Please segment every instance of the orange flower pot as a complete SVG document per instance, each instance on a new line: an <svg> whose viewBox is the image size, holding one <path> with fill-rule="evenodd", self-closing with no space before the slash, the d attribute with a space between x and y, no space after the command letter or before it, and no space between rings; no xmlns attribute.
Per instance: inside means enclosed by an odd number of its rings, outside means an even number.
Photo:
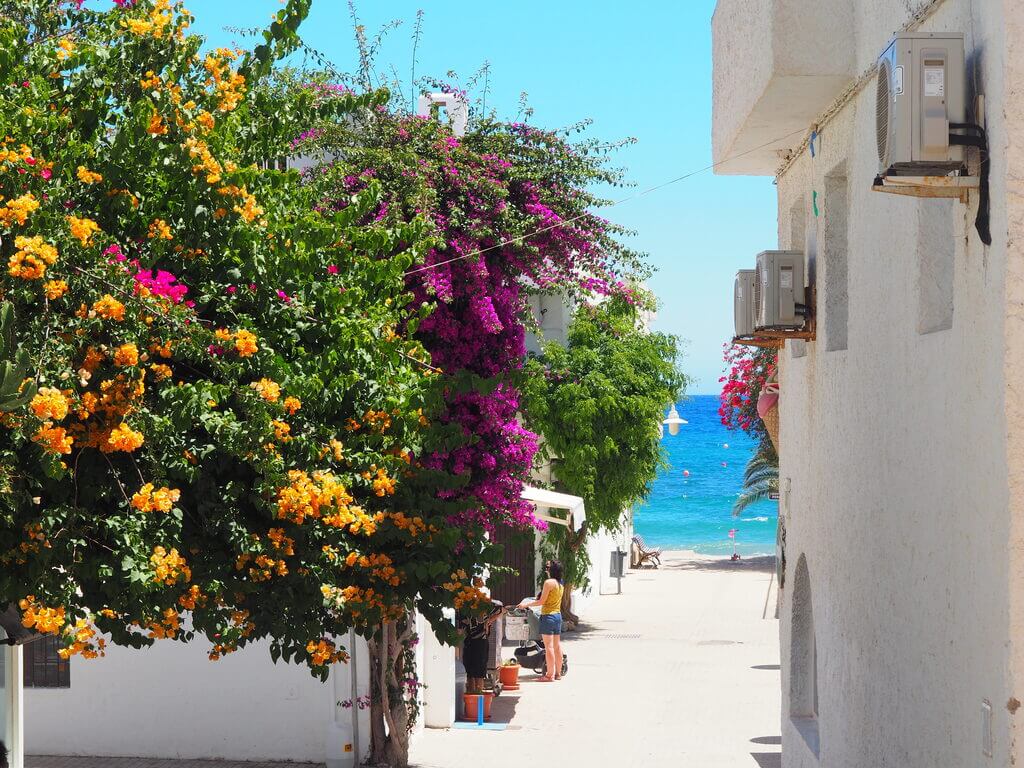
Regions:
<svg viewBox="0 0 1024 768"><path fill-rule="evenodd" d="M463 719L469 721L476 721L478 717L478 699L483 698L484 704L484 720L491 720L491 702L493 698L493 694L488 693L480 694L463 694L464 706L464 715Z"/></svg>
<svg viewBox="0 0 1024 768"><path fill-rule="evenodd" d="M506 690L519 690L518 677L520 669L520 665L502 665L499 670L499 678L502 685Z"/></svg>

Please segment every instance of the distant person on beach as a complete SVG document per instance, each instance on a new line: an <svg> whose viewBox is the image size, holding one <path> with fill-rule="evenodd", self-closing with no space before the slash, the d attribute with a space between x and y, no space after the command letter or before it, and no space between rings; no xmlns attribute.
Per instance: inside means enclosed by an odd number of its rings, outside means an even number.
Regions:
<svg viewBox="0 0 1024 768"><path fill-rule="evenodd" d="M539 598L535 600L525 600L518 604L520 608L541 606L540 626L539 630L545 649L547 674L539 678L542 683L560 679L563 659L560 643L560 638L562 627L561 604L564 590L562 582L563 572L561 564L557 561L551 560L546 563L546 577Z"/></svg>

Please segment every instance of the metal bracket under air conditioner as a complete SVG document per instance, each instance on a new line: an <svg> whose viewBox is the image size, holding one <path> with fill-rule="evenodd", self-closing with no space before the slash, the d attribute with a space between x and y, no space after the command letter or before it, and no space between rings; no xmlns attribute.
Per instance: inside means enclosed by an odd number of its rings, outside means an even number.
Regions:
<svg viewBox="0 0 1024 768"><path fill-rule="evenodd" d="M731 343L764 348L781 350L787 340L795 340L812 341L816 340L816 291L815 287L808 287L807 291L809 302L805 305L800 305L805 317L805 323L801 328L790 330L776 330L760 329L748 336L734 336Z"/></svg>
<svg viewBox="0 0 1024 768"><path fill-rule="evenodd" d="M946 175L903 175L891 174L877 176L871 190L878 192L926 198L955 198L967 205L970 189L980 189L980 177L956 174Z"/></svg>

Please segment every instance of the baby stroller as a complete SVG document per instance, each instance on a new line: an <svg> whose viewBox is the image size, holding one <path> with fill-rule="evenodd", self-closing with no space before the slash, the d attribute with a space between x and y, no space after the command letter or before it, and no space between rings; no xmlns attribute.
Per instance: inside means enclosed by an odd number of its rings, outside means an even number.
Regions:
<svg viewBox="0 0 1024 768"><path fill-rule="evenodd" d="M521 667L530 669L541 675L547 675L546 656L543 645L538 639L537 622L534 612L529 609L514 608L509 610L505 625L505 633L506 639L520 642L520 646L514 650L514 655ZM560 675L564 677L568 670L568 655L563 651L563 657Z"/></svg>

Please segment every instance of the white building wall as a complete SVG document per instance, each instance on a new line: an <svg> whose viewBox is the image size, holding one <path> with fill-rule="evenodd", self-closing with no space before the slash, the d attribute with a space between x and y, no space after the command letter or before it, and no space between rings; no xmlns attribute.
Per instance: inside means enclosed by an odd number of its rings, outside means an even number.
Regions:
<svg viewBox="0 0 1024 768"><path fill-rule="evenodd" d="M338 705L351 700L351 665L335 664L326 684L313 677L305 666L270 661L268 642L259 642L214 662L208 660L206 643L159 641L149 649L108 648L106 657L93 660L72 659L71 689L26 689L25 694L25 737L27 754L38 754L311 762L320 763L344 757L344 743L351 741L351 709ZM416 653L420 682L421 717L416 727L450 727L455 713L454 647L439 644L423 617L416 616L416 630L420 638ZM356 638L357 696L369 696L368 658L365 640ZM358 749L367 758L370 747L369 711L360 711Z"/></svg>
<svg viewBox="0 0 1024 768"><path fill-rule="evenodd" d="M627 509L623 514L619 531L614 532L604 531L589 538L586 544L591 563L588 575L590 587L586 590L574 590L572 596L572 611L582 618L586 615L587 611L600 595L615 594L618 590L617 580L611 576L611 555L617 548L627 553L625 567L629 566L629 545L632 535L632 511Z"/></svg>
<svg viewBox="0 0 1024 768"><path fill-rule="evenodd" d="M1024 428L1024 387L1019 386L1024 379L1024 251L1020 244L1020 233L1024 232L1024 143L1024 82L1021 77L1021 64L1024 60L1024 6L1017 0L1003 0L1001 4L1004 16L1005 60L1011 63L1004 85L1003 114L1004 147L1008 172L1006 182L1007 223L1017 242L1008 248L1003 302L1006 314L1004 329L1006 349L1004 375L1007 383L1005 401L1010 510L1010 548L1009 661L1013 698L1004 703L1010 716L1012 758L1021 765L1021 733L1023 712L1016 710L1015 702L1024 699L1021 692L1024 681L1024 581L1019 577L1024 559ZM996 707L1003 702L993 702Z"/></svg>
<svg viewBox="0 0 1024 768"><path fill-rule="evenodd" d="M822 131L815 159L807 152L778 180L779 247L816 247L819 337L813 344L790 343L781 355L781 510L787 529L787 582L782 594L783 765L788 768L886 766L1010 766L1012 697L1023 698L1011 674L1011 640L1023 630L1021 572L1024 457L1017 442L1024 405L1016 383L1024 372L1024 342L1020 311L1024 273L1019 244L1024 223L1020 121L1024 116L1018 82L1024 70L1018 41L1012 61L1006 61L1003 2L946 0L921 30L964 32L971 86L984 94L992 162L991 192L993 244L984 248L974 230L977 194L968 208L957 202L905 198L870 191L877 169L874 84L860 92ZM855 28L841 32L857 40L857 72L867 68L908 16L907 4L891 0L855 0ZM812 612L794 594L794 574L800 557L805 556ZM985 757L982 706L992 703L992 757ZM813 614L813 641L801 648L802 618ZM816 718L793 719L810 708L816 676ZM1021 31L1021 9L1008 0L1005 6ZM1014 131L1017 155L1007 154L1008 127ZM1016 670L1024 669L1024 653L1014 644ZM1017 474L1011 507L1008 468ZM1014 231L1008 234L1008 204L1014 212ZM815 727L821 750L811 749ZM1013 557L1006 541L1015 532ZM820 216L811 210L815 191ZM845 254L836 225L845 233ZM1013 82L1012 101L1003 87Z"/></svg>
<svg viewBox="0 0 1024 768"><path fill-rule="evenodd" d="M206 643L159 641L150 649L109 648L106 657L93 660L72 659L71 689L26 689L25 694L25 750L30 754L279 760L322 763L326 760L328 735L337 735L332 726L335 717L347 724L350 714L335 703L350 699L349 667L335 664L330 682L322 683L304 667L270 660L268 644L261 641L212 663L208 660ZM357 641L360 696L368 695L366 645ZM363 711L360 745L365 754L369 746L369 712Z"/></svg>

